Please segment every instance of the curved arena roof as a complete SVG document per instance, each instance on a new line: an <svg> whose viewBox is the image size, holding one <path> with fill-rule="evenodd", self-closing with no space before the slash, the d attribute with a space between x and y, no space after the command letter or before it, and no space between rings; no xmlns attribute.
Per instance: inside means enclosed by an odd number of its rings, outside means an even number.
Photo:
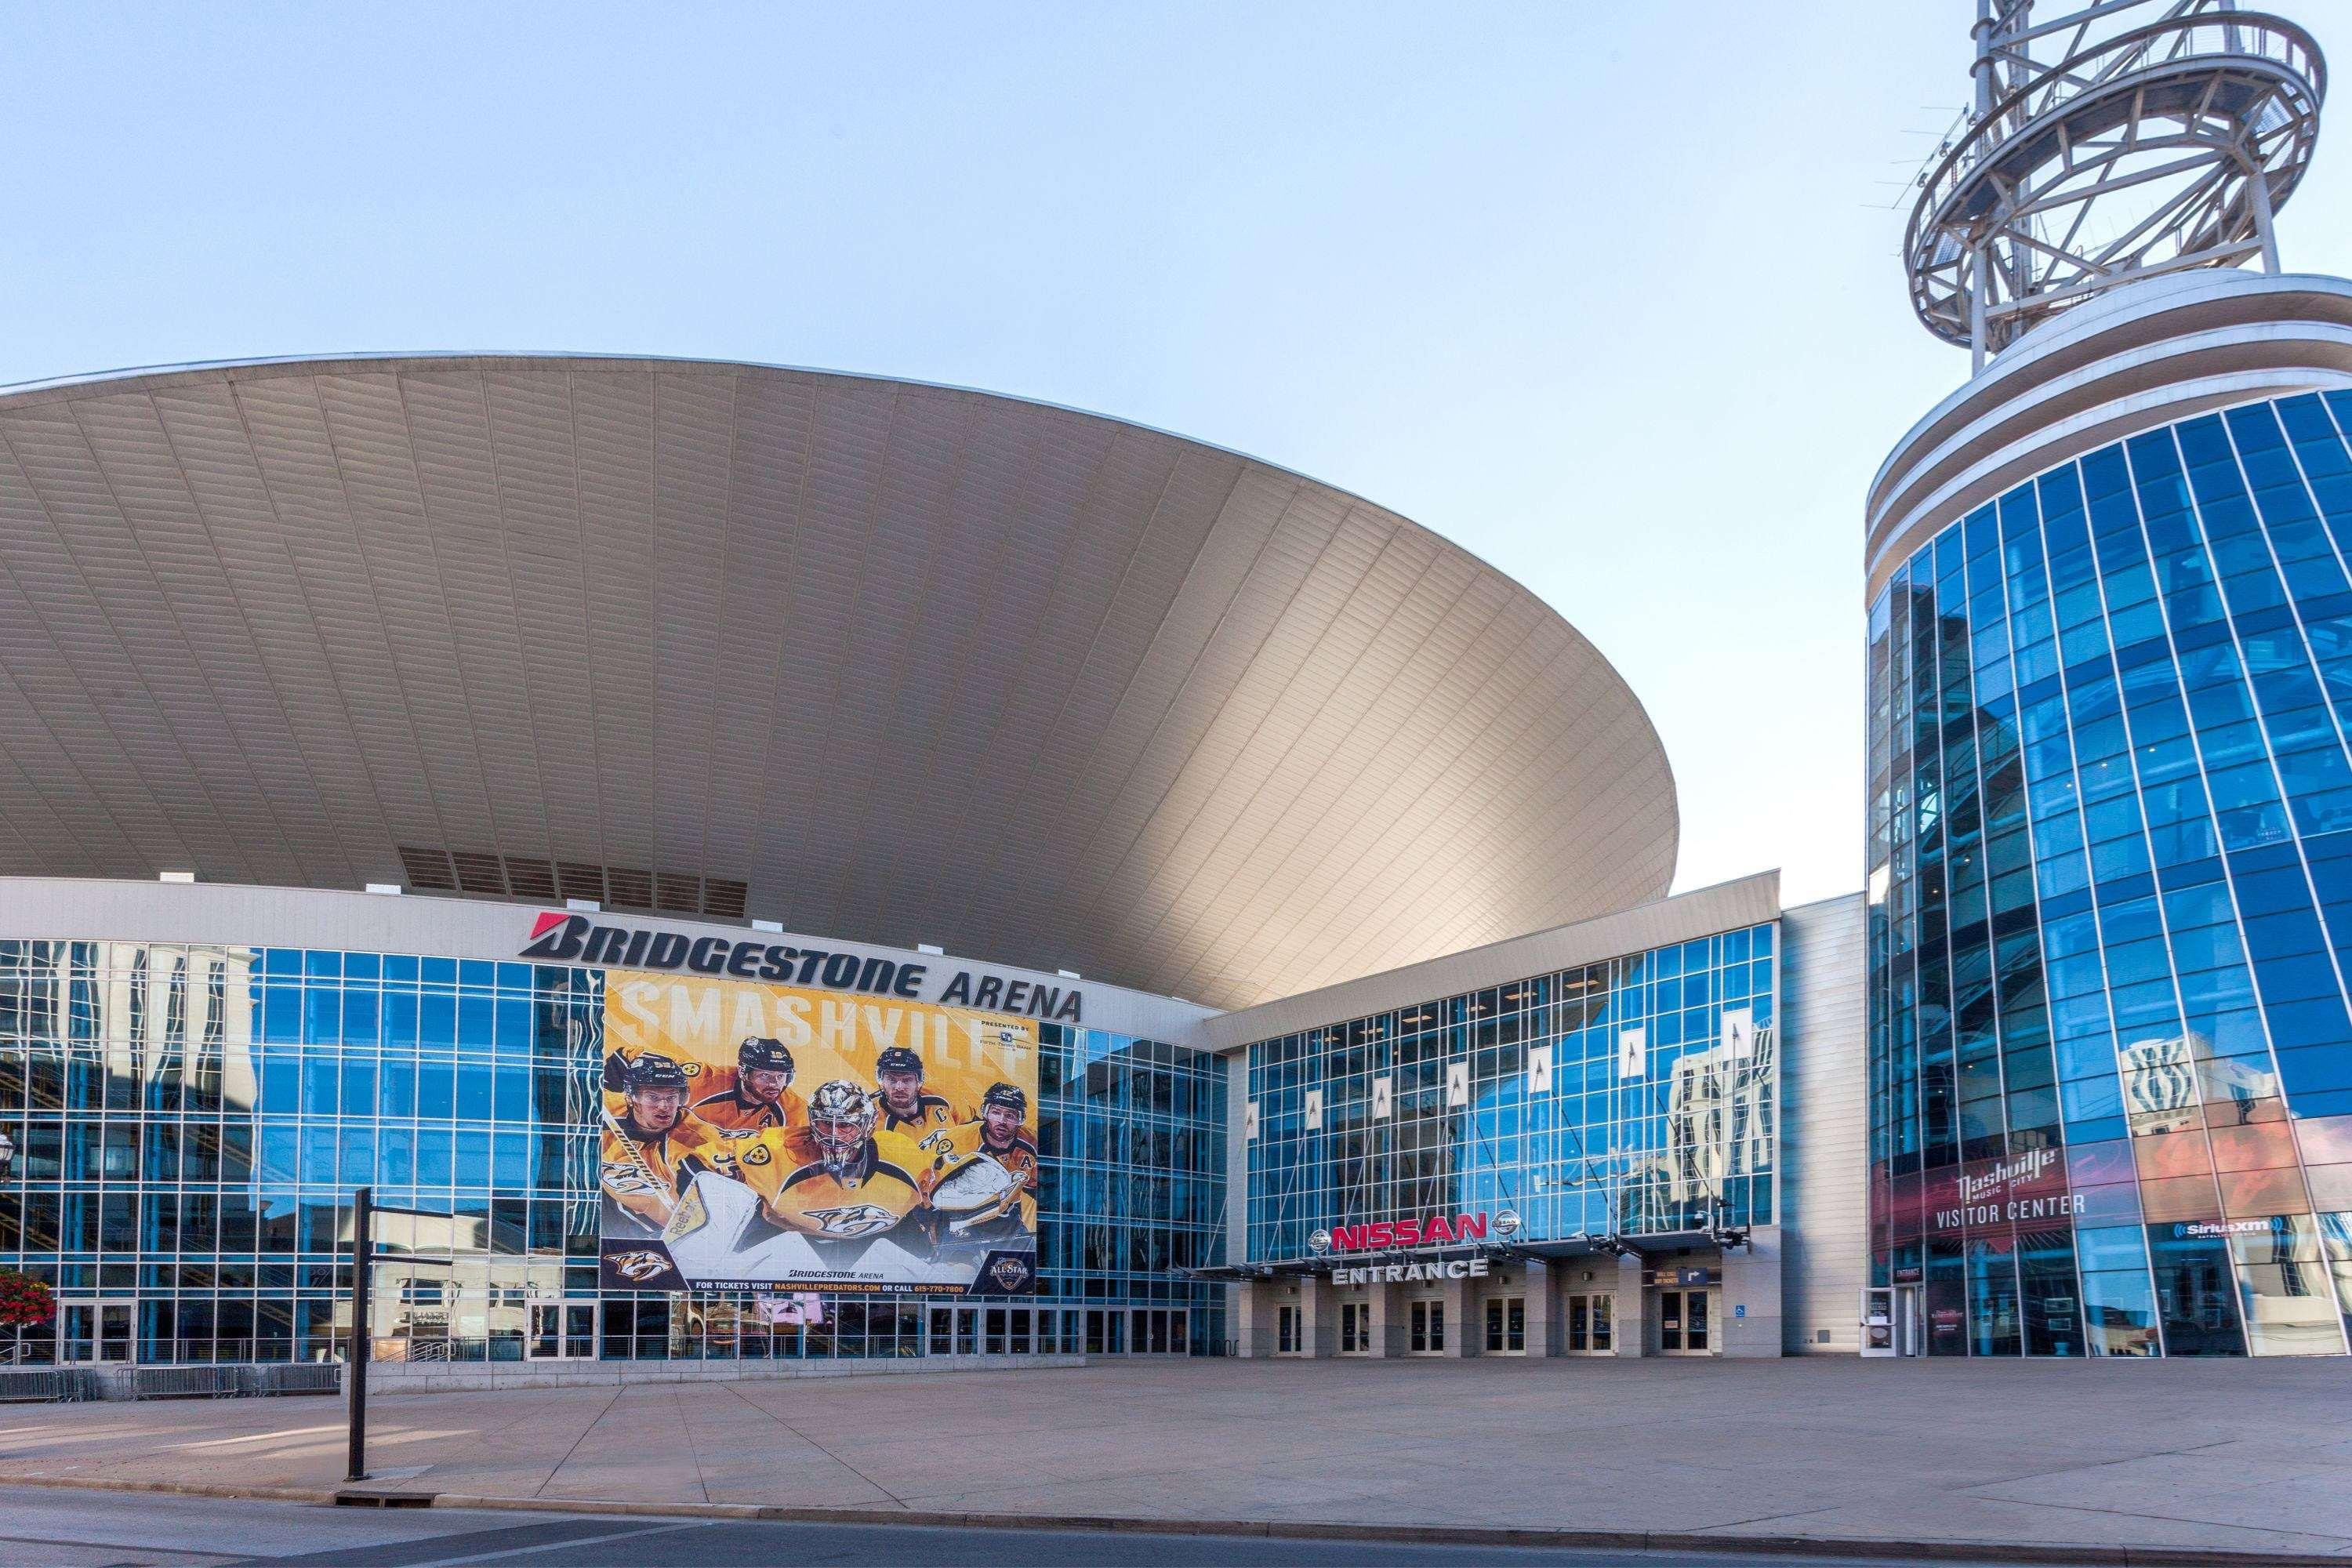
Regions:
<svg viewBox="0 0 2352 1568"><path fill-rule="evenodd" d="M1664 893L1675 860L1677 810L1663 747L1629 689L1585 639L1530 593L1437 535L1362 500L1237 454L1102 417L967 390L744 364L558 356L397 356L247 363L131 373L0 392L0 873L128 878L191 869L207 880L354 888L366 882L782 921L789 929L1050 968L1233 1007L1625 907Z"/></svg>

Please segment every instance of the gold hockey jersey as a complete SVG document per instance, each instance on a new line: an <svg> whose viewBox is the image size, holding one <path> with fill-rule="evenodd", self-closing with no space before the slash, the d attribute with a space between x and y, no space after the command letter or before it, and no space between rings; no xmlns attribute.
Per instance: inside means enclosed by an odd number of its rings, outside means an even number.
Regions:
<svg viewBox="0 0 2352 1568"><path fill-rule="evenodd" d="M773 1129L730 1142L731 1173L760 1197L763 1216L772 1225L806 1235L843 1239L876 1236L893 1228L923 1205L923 1193L907 1158L910 1146L889 1134L877 1134L865 1142L855 1160L838 1175L825 1166L805 1128Z"/></svg>
<svg viewBox="0 0 2352 1568"><path fill-rule="evenodd" d="M641 1134L624 1119L605 1124L601 1140L602 1181L604 1192L623 1208L657 1232L667 1223L677 1199L698 1170L722 1168L727 1163L721 1134L683 1117L667 1134Z"/></svg>

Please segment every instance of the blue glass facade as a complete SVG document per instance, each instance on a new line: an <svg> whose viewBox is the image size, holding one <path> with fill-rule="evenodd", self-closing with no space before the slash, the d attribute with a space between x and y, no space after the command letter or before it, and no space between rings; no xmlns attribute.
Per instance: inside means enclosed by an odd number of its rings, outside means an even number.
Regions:
<svg viewBox="0 0 2352 1568"><path fill-rule="evenodd" d="M1929 1352L1951 1354L2342 1354L2352 1290L2352 768L2345 743L2352 715L2352 398L2329 394L2256 403L2143 433L2049 470L1944 530L1900 565L1870 611L1870 1114L1874 1283L1921 1291Z"/></svg>
<svg viewBox="0 0 2352 1568"><path fill-rule="evenodd" d="M1777 927L1766 923L1255 1043L1248 1050L1247 1257L1254 1262L1305 1258L1316 1232L1408 1216L1514 1214L1520 1241L1699 1231L1713 1224L1772 1225L1777 1211Z"/></svg>
<svg viewBox="0 0 2352 1568"><path fill-rule="evenodd" d="M18 1152L0 1179L0 1262L49 1280L64 1309L58 1331L4 1346L17 1356L175 1362L315 1360L338 1352L347 1317L350 1194L368 1184L381 1204L437 1217L385 1217L384 1245L409 1257L385 1266L375 1331L408 1353L465 1359L569 1352L621 1357L919 1354L943 1350L1205 1350L1223 1342L1222 1295L1178 1271L1222 1257L1226 1077L1215 1058L1093 1028L1041 1025L1039 1279L1036 1296L970 1309L849 1299L830 1301L822 1327L770 1328L740 1299L597 1294L598 1117L604 973L594 969L332 951L0 941L0 1125ZM541 1310L565 1303L599 1309L570 1321Z"/></svg>

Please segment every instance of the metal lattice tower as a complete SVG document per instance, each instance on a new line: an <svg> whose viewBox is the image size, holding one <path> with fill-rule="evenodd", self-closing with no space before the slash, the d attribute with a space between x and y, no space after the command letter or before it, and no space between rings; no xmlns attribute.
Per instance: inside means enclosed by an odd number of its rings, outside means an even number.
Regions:
<svg viewBox="0 0 2352 1568"><path fill-rule="evenodd" d="M1905 246L1915 310L1933 333L1974 351L1976 367L2050 317L2113 288L2171 272L2260 261L2266 271L2279 269L2273 216L2297 185L2311 159L2326 87L2324 57L2307 32L2279 16L2238 9L2234 0L2073 0L2064 8L2033 0L1979 0L1974 107L1923 174Z"/></svg>

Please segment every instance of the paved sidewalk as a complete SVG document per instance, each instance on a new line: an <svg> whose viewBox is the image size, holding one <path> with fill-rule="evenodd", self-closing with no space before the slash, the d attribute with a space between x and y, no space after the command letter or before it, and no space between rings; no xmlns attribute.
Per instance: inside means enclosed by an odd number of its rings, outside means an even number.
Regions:
<svg viewBox="0 0 2352 1568"><path fill-rule="evenodd" d="M383 1484L411 1491L563 1501L753 1504L941 1513L1662 1532L1881 1542L2029 1543L2352 1556L2352 1362L1867 1363L1825 1359L1777 1362L1135 1362L1029 1373L408 1395L373 1402L373 1461ZM342 1474L341 1406L313 1398L12 1408L0 1413L0 1481L35 1478L247 1488L331 1489Z"/></svg>

